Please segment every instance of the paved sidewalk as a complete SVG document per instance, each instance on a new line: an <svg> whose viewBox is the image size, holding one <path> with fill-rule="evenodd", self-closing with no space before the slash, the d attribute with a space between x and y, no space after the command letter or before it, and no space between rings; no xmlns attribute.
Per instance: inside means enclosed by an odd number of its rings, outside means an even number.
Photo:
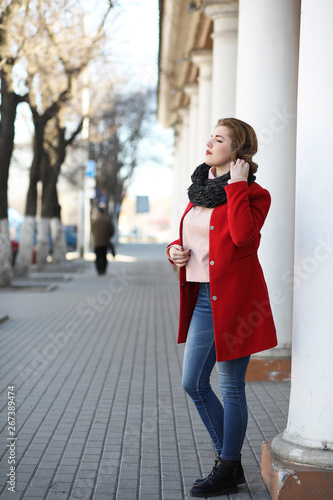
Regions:
<svg viewBox="0 0 333 500"><path fill-rule="evenodd" d="M181 387L181 371L183 346L176 346L178 306L178 286L176 274L164 256L164 245L120 245L118 260L109 263L108 275L97 277L92 263L73 262L57 273L35 273L30 280L31 289L25 281L17 282L20 288L0 291L0 316L9 318L0 324L0 368L1 376L0 399L0 499L52 500L73 499L116 500L184 500L194 480L210 471L214 461L213 447L194 407ZM270 496L261 478L260 467L262 441L271 439L286 427L289 390L289 382L253 382L247 384L249 415L248 432L242 455L247 484L240 486L238 494L218 498L234 500L269 500ZM15 421L15 436L11 436L8 421L8 407ZM7 478L15 482L15 493L8 490ZM8 388L12 385L15 396L8 397ZM217 374L212 383L217 391Z"/></svg>

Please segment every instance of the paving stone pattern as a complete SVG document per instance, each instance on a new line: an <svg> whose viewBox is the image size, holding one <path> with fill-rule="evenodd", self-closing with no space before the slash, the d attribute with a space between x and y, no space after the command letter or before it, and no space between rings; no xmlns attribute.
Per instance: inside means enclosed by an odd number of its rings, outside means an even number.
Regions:
<svg viewBox="0 0 333 500"><path fill-rule="evenodd" d="M8 315L9 319L0 324L0 364L1 376L0 399L0 499L51 500L74 499L115 500L181 500L186 498L194 480L209 473L214 462L213 447L192 403L181 388L181 373L183 346L175 345L178 319L178 286L176 273L165 259L162 245L153 245L148 248L124 245L121 252L138 256L135 262L111 261L106 276L97 277L92 263L83 265L84 271L71 274L71 280L56 274L55 287L0 290L0 316ZM237 494L219 498L268 500L270 496L260 475L261 446L263 440L269 440L285 429L290 388L288 382L247 383L249 414L248 431L242 454L247 483L240 486ZM16 439L11 455L15 461L15 493L8 490L10 448L6 445L13 443L8 430L8 386L15 386ZM213 385L218 392L217 374L213 375ZM74 270L75 264L68 264L67 274ZM48 274L48 286L53 275ZM45 271L41 278L47 280Z"/></svg>

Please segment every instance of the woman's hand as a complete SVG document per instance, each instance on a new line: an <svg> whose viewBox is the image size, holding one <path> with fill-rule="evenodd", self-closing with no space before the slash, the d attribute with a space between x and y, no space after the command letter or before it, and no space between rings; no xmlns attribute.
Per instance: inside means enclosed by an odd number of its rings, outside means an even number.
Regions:
<svg viewBox="0 0 333 500"><path fill-rule="evenodd" d="M170 257L176 266L180 267L184 267L189 259L190 257L191 249L185 250L179 245L172 245L174 246L170 247L169 252Z"/></svg>
<svg viewBox="0 0 333 500"><path fill-rule="evenodd" d="M235 162L231 162L230 167L230 175L231 179L238 177L243 177L246 179L248 178L249 170L249 165L245 160L241 159L237 159L236 164Z"/></svg>

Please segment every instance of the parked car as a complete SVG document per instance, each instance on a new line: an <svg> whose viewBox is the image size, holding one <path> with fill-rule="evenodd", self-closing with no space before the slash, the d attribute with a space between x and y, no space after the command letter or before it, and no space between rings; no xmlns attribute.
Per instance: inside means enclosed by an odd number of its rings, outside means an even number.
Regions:
<svg viewBox="0 0 333 500"><path fill-rule="evenodd" d="M12 265L15 265L15 260L18 252L19 246L21 225L23 224L24 217L19 214L15 209L10 208L8 211L9 228L12 256ZM65 237L66 247L66 251L75 251L77 247L77 229L75 225L64 225L63 228ZM37 245L37 239L38 223L36 222L33 247L33 253L32 262L36 263L37 253L36 249ZM50 234L50 252L52 255L52 239Z"/></svg>
<svg viewBox="0 0 333 500"><path fill-rule="evenodd" d="M75 251L77 248L77 230L76 226L72 225L65 225L67 226L63 226L65 236L66 246L67 251Z"/></svg>

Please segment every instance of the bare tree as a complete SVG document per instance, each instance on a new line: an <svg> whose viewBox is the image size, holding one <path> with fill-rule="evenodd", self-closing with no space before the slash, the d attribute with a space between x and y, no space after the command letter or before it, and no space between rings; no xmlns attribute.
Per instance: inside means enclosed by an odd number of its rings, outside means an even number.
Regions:
<svg viewBox="0 0 333 500"><path fill-rule="evenodd" d="M17 274L29 274L34 236L37 199L37 184L40 180L43 185L41 221L39 225L38 246L38 261L41 265L46 262L49 237L50 218L54 218L59 222L55 225L60 231L60 207L58 201L56 186L61 166L64 160L67 146L71 144L80 131L83 119L78 119L73 131L66 137L66 125L64 121L69 104L77 97L82 81L82 73L99 49L103 34L103 26L112 7L112 1L105 2L105 9L97 26L89 33L86 26L86 13L79 2L72 0L62 0L62 6L50 0L37 0L36 12L39 29L39 51L27 51L27 85L30 90L28 102L31 110L35 129L34 152L30 175L30 184L27 198L25 219L21 232L20 249L17 258ZM56 243L61 241L61 235L55 235L54 239Z"/></svg>
<svg viewBox="0 0 333 500"><path fill-rule="evenodd" d="M155 91L148 89L144 92L137 92L126 94L114 94L104 101L104 107L91 119L89 151L89 157L96 161L96 186L99 199L96 200L97 204L102 197L108 208L112 207L116 223L126 189L131 179L135 168L138 164L139 158L138 150L142 139L150 125L150 119L154 114Z"/></svg>
<svg viewBox="0 0 333 500"><path fill-rule="evenodd" d="M29 0L12 0L2 2L0 8L0 74L1 86L0 149L0 265L0 286L5 286L11 284L11 253L8 226L8 199L7 195L9 168L14 146L15 124L18 103L19 104L27 99L27 93L20 94L15 91L14 79L13 75L14 67L20 57L24 43L24 38L22 38L20 32L28 11L29 4ZM21 15L19 15L21 9Z"/></svg>

